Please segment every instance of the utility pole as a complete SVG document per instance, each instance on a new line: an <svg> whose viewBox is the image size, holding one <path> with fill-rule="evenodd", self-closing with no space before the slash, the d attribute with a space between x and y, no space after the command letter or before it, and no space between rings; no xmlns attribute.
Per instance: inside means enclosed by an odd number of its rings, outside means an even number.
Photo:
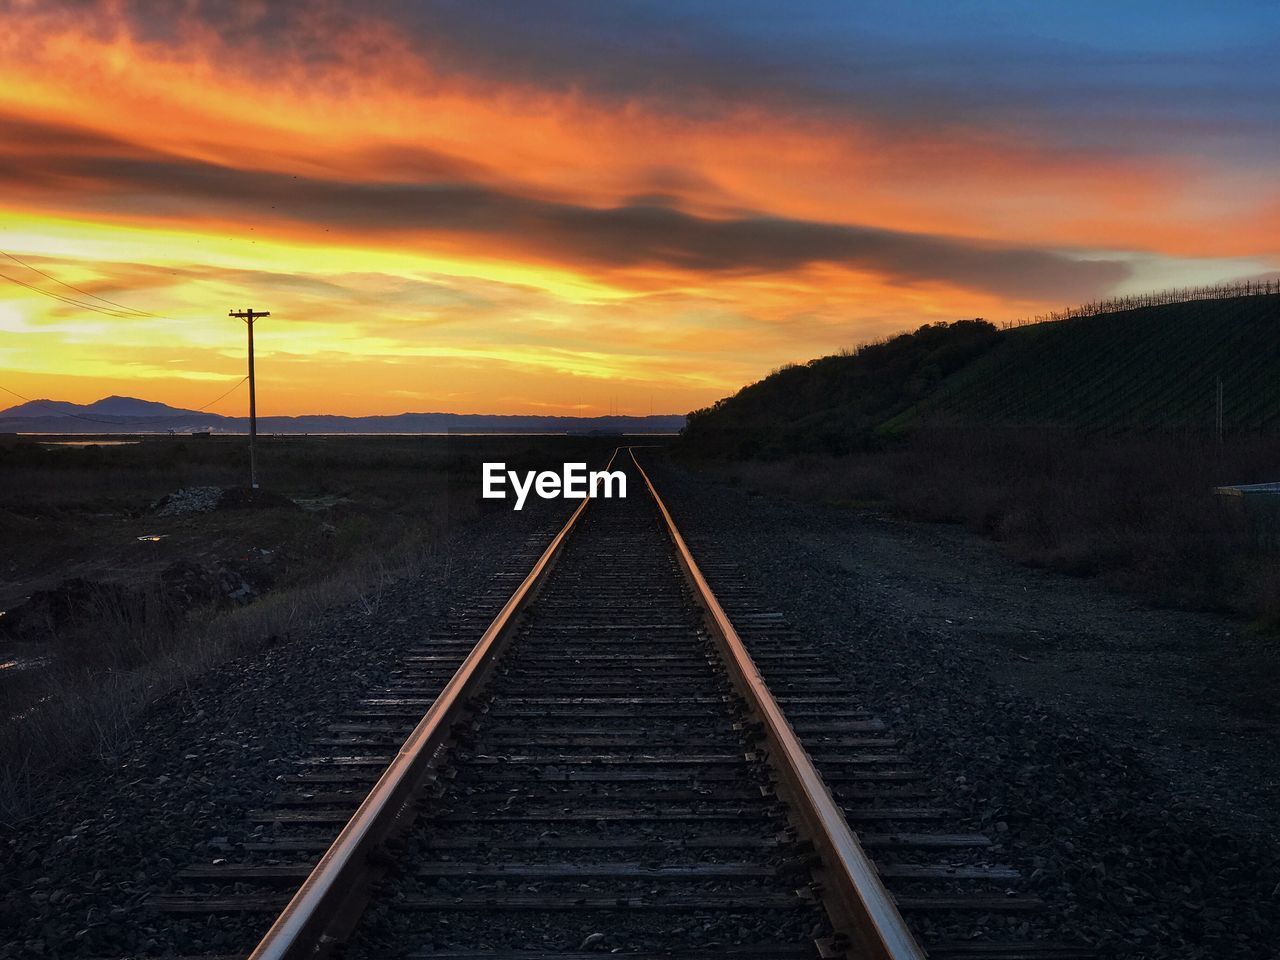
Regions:
<svg viewBox="0 0 1280 960"><path fill-rule="evenodd" d="M249 446L250 456L251 488L256 490L258 486L256 470L256 387L254 365L254 319L270 316L270 312L256 312L251 308L247 310L229 312L229 316L241 319L246 323L247 329L250 420Z"/></svg>

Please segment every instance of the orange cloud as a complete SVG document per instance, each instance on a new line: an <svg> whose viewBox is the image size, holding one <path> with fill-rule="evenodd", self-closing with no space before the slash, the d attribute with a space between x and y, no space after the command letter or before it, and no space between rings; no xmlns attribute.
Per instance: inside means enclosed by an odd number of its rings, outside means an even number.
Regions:
<svg viewBox="0 0 1280 960"><path fill-rule="evenodd" d="M710 100L677 111L650 97L598 97L588 90L466 71L389 19L346 13L324 4L289 7L286 42L268 29L272 8L230 4L217 24L192 16L145 21L130 4L19 4L2 16L0 182L11 188L0 212L5 247L98 294L142 306L165 320L120 322L15 286L0 318L17 338L0 352L0 367L32 391L54 376L68 399L85 399L143 377L173 402L204 402L210 383L238 374L241 330L217 323L227 307L261 301L279 318L262 331L263 368L278 376L266 404L272 413L387 412L390 402L473 411L609 405L619 384L639 396L661 390L664 410L699 406L775 366L928 320L977 315L1006 320L1105 292L1127 277L1124 252L1151 257L1275 257L1277 198L1270 183L1233 183L1254 207L1208 202L1222 173L1195 162L1044 143L962 123L796 112L779 100Z"/></svg>

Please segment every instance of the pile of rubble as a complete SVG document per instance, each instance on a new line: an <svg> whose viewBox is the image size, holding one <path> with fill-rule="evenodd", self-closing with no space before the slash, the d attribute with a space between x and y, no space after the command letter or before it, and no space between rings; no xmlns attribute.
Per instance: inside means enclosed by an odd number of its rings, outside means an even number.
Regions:
<svg viewBox="0 0 1280 960"><path fill-rule="evenodd" d="M153 506L152 510L158 517L168 517L210 512L218 508L224 492L222 488L215 486L198 486L181 489L158 500Z"/></svg>
<svg viewBox="0 0 1280 960"><path fill-rule="evenodd" d="M152 512L159 517L174 517L223 510L277 508L297 509L298 505L291 499L279 493L246 487L195 486L181 489L158 500L152 506Z"/></svg>

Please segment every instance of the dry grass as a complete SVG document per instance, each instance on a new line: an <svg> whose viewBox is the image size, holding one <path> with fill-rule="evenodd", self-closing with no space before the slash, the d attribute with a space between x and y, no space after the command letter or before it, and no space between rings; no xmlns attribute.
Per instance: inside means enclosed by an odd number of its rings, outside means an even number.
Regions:
<svg viewBox="0 0 1280 960"><path fill-rule="evenodd" d="M1001 543L1016 560L1072 574L1101 577L1109 584L1165 606L1230 612L1271 628L1280 623L1280 552L1263 516L1236 511L1210 492L1215 485L1280 480L1280 448L1265 439L1237 439L1222 447L1196 439L1169 437L1100 438L1049 430L934 427L923 428L905 442L883 451L835 458L809 457L774 463L746 462L720 467L733 481L762 491L810 500L857 505L879 505L911 519L962 524Z"/></svg>
<svg viewBox="0 0 1280 960"><path fill-rule="evenodd" d="M181 689L232 658L307 635L333 606L355 603L370 618L380 611L384 591L393 580L425 571L429 564L447 562L436 549L438 539L424 537L421 528L408 533L394 549L370 549L346 560L339 571L273 592L246 606L222 611L197 610L184 618L157 594L148 592L142 605L105 602L57 638L64 653L49 667L12 680L4 688L7 704L0 722L0 819L11 824L34 812L49 789L58 783L71 759L110 761L134 736L136 725L150 704Z"/></svg>
<svg viewBox="0 0 1280 960"><path fill-rule="evenodd" d="M282 508L224 511L165 521L167 560L233 558L251 547L270 547L282 560L275 584L246 607L178 610L154 584L155 564L130 560L138 549L133 534L162 524L147 509L156 498L184 486L231 484L242 478L243 442L158 440L134 447L47 451L33 446L0 452L0 554L15 558L6 574L15 595L78 570L111 570L128 593L105 592L70 622L51 625L42 645L53 660L48 667L0 677L0 820L14 822L32 811L71 765L113 757L130 738L146 708L230 659L306 634L336 604L354 604L370 618L381 612L387 585L397 578L450 563L442 544L484 512L510 508L478 498L481 461L493 459L523 470L569 460L597 461L609 441L554 438L295 438L265 444L261 458L268 487L291 497L329 503L316 513Z"/></svg>

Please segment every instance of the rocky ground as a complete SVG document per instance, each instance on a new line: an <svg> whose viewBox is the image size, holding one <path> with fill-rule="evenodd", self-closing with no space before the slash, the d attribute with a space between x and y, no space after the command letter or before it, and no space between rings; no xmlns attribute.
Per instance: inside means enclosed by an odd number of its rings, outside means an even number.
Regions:
<svg viewBox="0 0 1280 960"><path fill-rule="evenodd" d="M1085 582L1018 567L987 543L952 528L906 524L860 512L772 501L663 467L655 477L690 539L710 535L751 561L742 571L848 679L852 696L887 719L921 766L935 772L938 796L974 825L999 834L1064 939L1096 943L1104 955L1161 958L1271 958L1280 939L1280 854L1274 708L1252 696L1246 675L1269 664L1258 643L1229 623L1207 616L1146 609ZM397 653L412 645L446 608L481 587L515 542L548 517L531 502L522 513L496 513L466 532L423 576L391 585L376 602L340 607L309 637L245 657L154 707L131 745L109 764L94 764L38 818L0 826L0 958L116 956L159 953L176 946L144 905L184 865L211 857L210 840L245 829L245 811L267 804L281 772L339 707L384 680Z"/></svg>
<svg viewBox="0 0 1280 960"><path fill-rule="evenodd" d="M692 544L705 535L752 560L742 571L846 677L858 699L886 719L924 769L935 771L939 796L974 825L999 834L1036 893L1046 900L1058 938L1095 944L1103 955L1149 958L1273 958L1280 938L1280 766L1275 747L1277 708L1251 695L1250 672L1271 668L1266 642L1212 616L1147 609L1085 581L1021 567L1003 557L996 546L955 528L910 524L856 511L770 500L660 464L655 479Z"/></svg>
<svg viewBox="0 0 1280 960"><path fill-rule="evenodd" d="M311 749L306 746L336 711L386 679L397 655L420 640L448 607L478 593L492 573L508 560L512 544L568 514L564 502L537 503L519 513L501 511L461 531L421 576L394 582L378 597L333 609L323 627L302 640L279 645L230 663L212 675L156 704L139 725L134 741L109 762L89 764L71 787L51 798L46 813L20 823L0 825L0 958L135 956L182 949L166 940L164 923L145 909L146 898L167 889L175 870L210 857L210 843L220 836L233 838L247 830L246 811L264 806L278 788L274 778Z"/></svg>

